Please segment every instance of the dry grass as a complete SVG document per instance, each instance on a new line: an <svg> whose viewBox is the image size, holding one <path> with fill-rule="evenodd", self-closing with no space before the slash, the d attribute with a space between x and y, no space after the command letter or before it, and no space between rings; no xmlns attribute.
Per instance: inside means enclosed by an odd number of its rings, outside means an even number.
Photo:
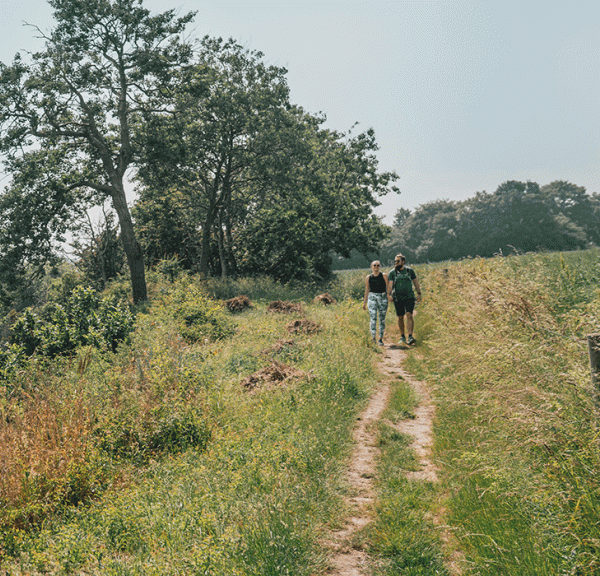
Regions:
<svg viewBox="0 0 600 576"><path fill-rule="evenodd" d="M67 504L76 504L89 498L102 478L93 475L86 477L91 455L94 451L91 424L89 413L81 399L75 398L67 403L62 395L53 393L39 398L23 392L20 398L7 403L0 410L0 500L4 511L13 511L0 519L0 524L13 526L23 529L41 522L47 514Z"/></svg>

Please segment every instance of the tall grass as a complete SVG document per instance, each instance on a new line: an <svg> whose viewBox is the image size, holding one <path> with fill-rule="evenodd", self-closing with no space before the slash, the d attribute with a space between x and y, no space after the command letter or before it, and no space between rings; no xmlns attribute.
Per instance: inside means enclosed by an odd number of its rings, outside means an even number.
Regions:
<svg viewBox="0 0 600 576"><path fill-rule="evenodd" d="M359 306L349 300L330 307L311 303L313 294L305 292L303 311L292 315L268 313L266 301L255 300L253 308L233 317L222 312L234 326L234 335L206 341L187 338L181 318L175 313L181 297L177 281L153 286L153 303L139 314L130 346L120 348L115 355L85 350L77 356L23 372L17 394L3 400L5 435L22 438L25 431L37 427L37 444L28 440L29 460L17 464L27 448L10 456L6 443L1 447L3 462L12 459L16 471L2 493L3 534L0 545L3 568L12 574L115 574L310 575L326 570L326 560L319 543L326 528L342 514L343 466L350 449L352 425L375 380L365 320ZM241 385L245 377L275 362L293 365L298 376L283 382L264 382L249 392ZM33 463L44 461L44 477L57 479L77 463L81 464L63 486L35 494L24 489L23 479L37 470ZM52 505L20 526L11 515L28 503L38 506L51 501ZM321 328L316 334L290 333L287 327L293 319L310 320ZM76 500L68 500L84 477L87 481ZM49 406L46 416L40 409L45 401ZM25 418L38 411L38 420ZM286 298L283 288L276 297Z"/></svg>
<svg viewBox="0 0 600 576"><path fill-rule="evenodd" d="M447 518L466 553L466 568L475 574L530 575L559 574L597 574L600 570L600 455L596 408L593 401L585 336L600 327L599 250L581 252L531 255L464 262L429 267L421 280L428 290L418 323L425 337L424 364L413 356L409 367L435 385L437 391L436 456L443 466L444 485L449 494Z"/></svg>

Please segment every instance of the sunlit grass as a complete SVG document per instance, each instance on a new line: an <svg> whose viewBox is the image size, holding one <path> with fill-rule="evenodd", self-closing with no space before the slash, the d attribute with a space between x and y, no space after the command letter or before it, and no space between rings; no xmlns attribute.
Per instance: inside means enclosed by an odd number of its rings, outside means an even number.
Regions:
<svg viewBox="0 0 600 576"><path fill-rule="evenodd" d="M154 306L138 316L138 327L131 346L110 359L91 356L80 371L76 361L53 380L50 373L40 377L40 386L62 386L67 399L75 388L92 419L85 420L91 445L112 468L106 470L106 485L83 507L58 507L34 530L10 530L2 543L3 562L13 574L72 573L103 574L212 574L217 575L314 574L325 569L326 561L319 542L329 525L336 522L343 509L343 468L350 451L351 431L357 412L366 401L375 381L362 310L350 300L328 307L307 302L302 312L294 315L269 313L265 302L254 302L253 308L232 318L236 334L213 342L192 344L181 336L179 323L163 306L157 293ZM265 383L248 392L241 386L244 378L275 361L294 365L302 376L289 381ZM183 445L161 432L167 424L181 432L181 422L206 428L205 443ZM317 333L290 333L289 322L300 317L321 326ZM156 450L149 440L159 434L173 444L172 448ZM190 439L197 428L184 428ZM183 420L168 418L179 414Z"/></svg>
<svg viewBox="0 0 600 576"><path fill-rule="evenodd" d="M396 380L391 383L392 391L390 401L378 426L378 443L380 455L377 471L377 496L375 504L375 517L365 532L367 547L372 556L373 572L374 576L389 576L400 574L431 576L448 574L445 566L440 531L435 525L433 518L436 511L438 496L438 488L434 482L409 478L408 472L419 470L420 463L411 445L413 438L397 431L393 425L407 418L414 418L414 411L417 401L412 385L403 380Z"/></svg>
<svg viewBox="0 0 600 576"><path fill-rule="evenodd" d="M339 301L331 307L313 303L314 289L246 279L224 287L215 282L197 287L198 293L226 298L246 293L254 307L232 316L211 301L209 315L194 301L181 318L173 313L172 284L163 280L151 286L152 303L139 312L131 344L112 354L82 348L72 357L49 364L34 360L5 389L0 403L3 475L0 479L0 557L8 574L112 574L313 575L326 573L328 566L321 540L345 513L344 466L351 452L351 429L377 383L367 319L360 305L364 272L348 274L338 283L325 288ZM463 573L508 575L595 574L600 570L600 457L596 409L593 403L585 337L600 327L600 272L597 250L565 254L531 255L418 267L425 302L417 307L416 332L420 344L408 355L407 368L430 386L436 405L434 456L440 467L438 484L413 479L406 473L419 467L409 441L392 424L413 416L417 399L407 382L394 379L392 400L378 428L380 455L374 523L356 538L373 555L373 574L447 574L440 527L446 524L463 556ZM243 379L275 363L294 366L296 378L244 388ZM191 309L195 322L205 317L216 330L199 339L181 329ZM300 312L277 315L266 310L270 299L288 299L303 303ZM309 320L321 329L310 333L289 331L293 320ZM388 319L388 339L396 337L392 314Z"/></svg>
<svg viewBox="0 0 600 576"><path fill-rule="evenodd" d="M436 386L437 416L435 435L436 458L444 464L441 475L449 493L447 521L456 528L459 543L466 553L466 564L476 574L595 574L599 569L600 484L597 473L600 466L596 413L593 405L585 335L597 331L600 324L598 283L600 275L597 250L564 254L543 254L485 260L475 260L429 268L422 282L428 288L422 319L426 334L425 361L412 356L408 366Z"/></svg>

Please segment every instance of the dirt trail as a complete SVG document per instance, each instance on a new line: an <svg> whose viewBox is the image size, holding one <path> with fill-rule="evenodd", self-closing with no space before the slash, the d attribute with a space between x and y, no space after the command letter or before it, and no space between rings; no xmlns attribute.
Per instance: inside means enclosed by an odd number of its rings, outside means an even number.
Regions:
<svg viewBox="0 0 600 576"><path fill-rule="evenodd" d="M354 435L355 446L347 475L351 491L348 501L352 514L347 520L343 529L333 534L328 545L332 550L331 571L332 576L364 576L368 575L366 554L358 547L353 547L353 538L356 532L370 522L374 497L373 487L377 452L375 422L379 419L388 402L391 390L389 384L385 384L376 391L369 404L358 420ZM437 481L435 466L431 459L432 434L434 407L426 384L417 381L401 367L407 354L412 352L393 346L385 346L379 367L380 371L390 379L401 377L412 385L418 394L419 404L415 411L414 419L391 424L400 432L412 435L414 439L413 446L421 462L420 471L407 473L409 478Z"/></svg>

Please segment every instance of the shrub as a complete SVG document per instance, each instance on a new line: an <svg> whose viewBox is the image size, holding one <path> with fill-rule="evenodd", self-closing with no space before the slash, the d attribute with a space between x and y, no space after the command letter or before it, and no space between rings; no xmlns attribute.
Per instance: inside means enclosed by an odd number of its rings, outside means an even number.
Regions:
<svg viewBox="0 0 600 576"><path fill-rule="evenodd" d="M183 406L175 407L164 405L153 410L136 414L128 411L126 405L122 412L114 413L111 418L99 424L95 432L99 440L100 449L110 455L129 460L145 460L153 455L181 452L189 448L205 449L211 438L211 431L206 422L196 410L188 409Z"/></svg>
<svg viewBox="0 0 600 576"><path fill-rule="evenodd" d="M64 306L60 304L51 304L45 311L45 319L40 317L30 308L26 309L11 327L11 342L27 356L35 354L50 358L71 353L77 346L90 345L100 348L105 346L114 352L118 344L127 340L134 327L134 317L126 304L107 298L101 299L93 289L77 286L74 290Z"/></svg>
<svg viewBox="0 0 600 576"><path fill-rule="evenodd" d="M191 282L182 282L173 293L173 298L175 306L174 315L181 323L180 332L183 338L190 343L219 340L234 334L234 326L222 305L206 296L198 285Z"/></svg>

